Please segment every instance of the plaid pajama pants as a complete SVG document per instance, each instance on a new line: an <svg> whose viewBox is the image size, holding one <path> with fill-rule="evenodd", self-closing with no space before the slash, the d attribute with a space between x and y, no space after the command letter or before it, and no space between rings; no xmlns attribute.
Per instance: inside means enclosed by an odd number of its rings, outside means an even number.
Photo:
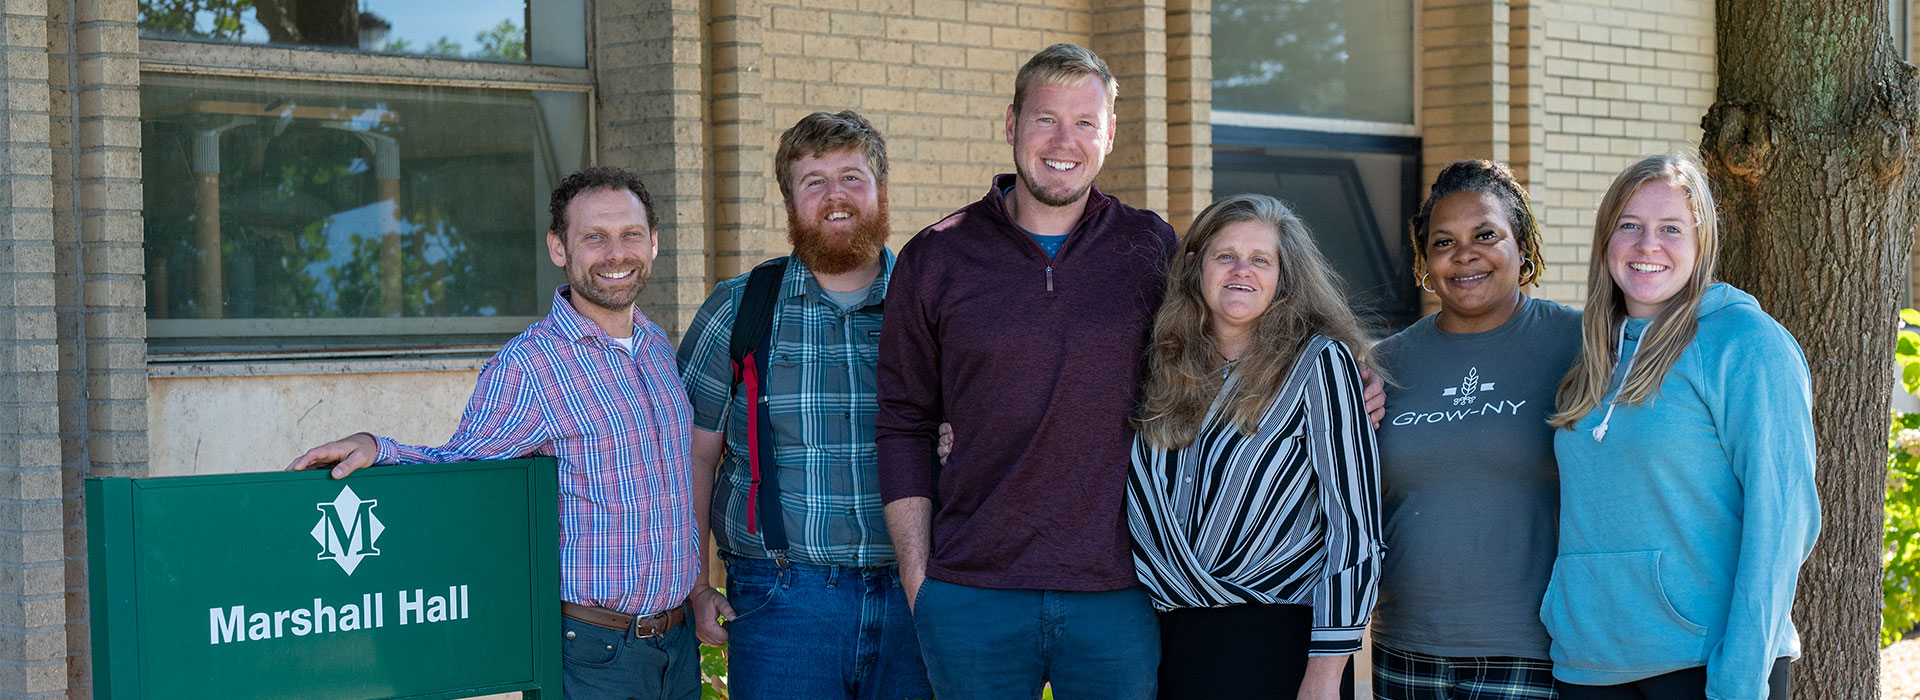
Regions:
<svg viewBox="0 0 1920 700"><path fill-rule="evenodd" d="M1372 649L1374 697L1378 700L1557 700L1551 661L1509 657L1441 657L1394 649L1375 640Z"/></svg>

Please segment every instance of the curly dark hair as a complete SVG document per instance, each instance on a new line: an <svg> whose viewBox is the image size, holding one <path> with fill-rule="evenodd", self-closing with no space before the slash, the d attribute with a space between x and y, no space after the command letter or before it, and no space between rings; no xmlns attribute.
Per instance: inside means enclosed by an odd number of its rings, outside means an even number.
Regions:
<svg viewBox="0 0 1920 700"><path fill-rule="evenodd" d="M567 208L575 198L584 193L605 190L626 190L632 192L639 200L645 210L649 232L657 230L658 216L649 192L638 175L627 169L614 166L596 166L580 170L566 176L552 192L549 205L550 219L549 232L564 237L568 227Z"/></svg>
<svg viewBox="0 0 1920 700"><path fill-rule="evenodd" d="M1522 289L1536 283L1543 275L1545 267L1541 249L1541 235L1538 222L1531 210L1527 192L1507 165L1489 160L1464 160L1450 163L1441 170L1418 214L1409 221L1409 232L1413 250L1413 271L1416 278L1425 273L1427 264L1425 248L1429 237L1432 211L1436 204L1448 196L1461 192L1477 192L1491 194L1501 202L1513 231L1522 259L1531 265L1519 282Z"/></svg>

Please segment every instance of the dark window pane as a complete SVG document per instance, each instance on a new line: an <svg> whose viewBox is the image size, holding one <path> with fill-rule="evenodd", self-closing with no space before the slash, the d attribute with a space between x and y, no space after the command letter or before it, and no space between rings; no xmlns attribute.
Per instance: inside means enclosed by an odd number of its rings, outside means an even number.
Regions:
<svg viewBox="0 0 1920 700"><path fill-rule="evenodd" d="M583 0L543 0L540 9L530 13L527 0L139 0L139 19L142 37L288 45L390 53L431 55L480 60L540 63L558 65L583 65L584 54L576 50L561 51L567 55L542 55L544 46L585 45ZM531 35L535 24L546 35L530 53Z"/></svg>
<svg viewBox="0 0 1920 700"><path fill-rule="evenodd" d="M1403 0L1216 0L1212 5L1213 109L1412 124L1413 120L1413 4Z"/></svg>
<svg viewBox="0 0 1920 700"><path fill-rule="evenodd" d="M580 166L585 148L577 138L554 139L551 135L584 134L584 94L475 89L403 87L195 77L150 73L142 76L143 171L150 316L156 337L195 335L290 336L345 335L333 344L369 343L366 334L493 332L543 314L556 274L542 242L547 194L559 176ZM350 321L380 318L411 321L378 327ZM226 321L215 327L181 321Z"/></svg>

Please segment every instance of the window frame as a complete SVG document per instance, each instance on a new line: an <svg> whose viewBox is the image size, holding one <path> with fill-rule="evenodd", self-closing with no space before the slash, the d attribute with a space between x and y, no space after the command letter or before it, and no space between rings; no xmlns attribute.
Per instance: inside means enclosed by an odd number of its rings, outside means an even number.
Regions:
<svg viewBox="0 0 1920 700"><path fill-rule="evenodd" d="M598 159L598 105L592 65L594 28L589 20L586 31L588 66L579 67L235 42L140 38L139 72L197 76L363 84L399 87L448 87L519 91L574 92L584 94L586 167ZM449 350L485 353L545 316L543 302L532 316L362 318L146 319L150 363L191 359L195 362L276 354L314 358L364 357L373 347L382 356L422 356L446 354ZM329 346L327 339L379 337L380 342Z"/></svg>
<svg viewBox="0 0 1920 700"><path fill-rule="evenodd" d="M1889 16L1889 31L1894 47L1903 60L1912 61L1911 0L1886 0Z"/></svg>

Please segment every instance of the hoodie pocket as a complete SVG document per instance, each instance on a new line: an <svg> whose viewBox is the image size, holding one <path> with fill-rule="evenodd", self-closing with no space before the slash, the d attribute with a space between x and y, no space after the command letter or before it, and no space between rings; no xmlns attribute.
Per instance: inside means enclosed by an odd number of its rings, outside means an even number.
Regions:
<svg viewBox="0 0 1920 700"><path fill-rule="evenodd" d="M1539 614L1553 642L1553 662L1574 668L1611 671L1663 670L1700 665L1705 662L1707 628L1681 615L1673 606L1660 579L1661 551L1646 551L1565 555L1557 557Z"/></svg>

